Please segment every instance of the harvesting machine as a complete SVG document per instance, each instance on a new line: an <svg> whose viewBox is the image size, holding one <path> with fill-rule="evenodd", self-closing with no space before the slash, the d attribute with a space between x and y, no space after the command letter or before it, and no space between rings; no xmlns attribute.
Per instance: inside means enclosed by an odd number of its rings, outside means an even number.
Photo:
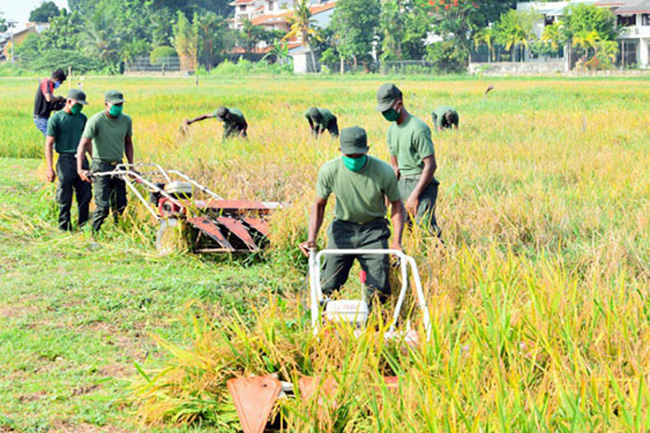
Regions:
<svg viewBox="0 0 650 433"><path fill-rule="evenodd" d="M178 170L167 170L156 164L149 163L139 164L119 164L114 171L93 173L93 177L107 176L121 178L133 193L160 224L157 236L156 245L160 252L166 252L167 247L165 240L179 223L187 228L187 240L192 251L196 253L248 253L260 251L268 241L269 225L268 218L275 209L281 207L280 203L258 201L225 199L203 185Z"/></svg>

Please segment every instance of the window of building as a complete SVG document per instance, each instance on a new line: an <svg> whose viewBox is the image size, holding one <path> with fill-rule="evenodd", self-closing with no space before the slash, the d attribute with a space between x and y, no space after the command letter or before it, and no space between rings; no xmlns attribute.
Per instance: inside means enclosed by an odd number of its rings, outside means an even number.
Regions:
<svg viewBox="0 0 650 433"><path fill-rule="evenodd" d="M270 1L269 4L269 9L271 12L274 8L274 4L273 1Z"/></svg>
<svg viewBox="0 0 650 433"><path fill-rule="evenodd" d="M554 16L546 15L544 16L545 26L548 26L553 25L554 21L555 23L555 18Z"/></svg>
<svg viewBox="0 0 650 433"><path fill-rule="evenodd" d="M635 26L636 24L636 14L632 14L634 15L618 15L617 18L617 23L619 27Z"/></svg>
<svg viewBox="0 0 650 433"><path fill-rule="evenodd" d="M245 5L241 5L240 8L240 12L245 12L246 8L246 6Z"/></svg>
<svg viewBox="0 0 650 433"><path fill-rule="evenodd" d="M642 14L641 20L643 26L650 26L650 14Z"/></svg>

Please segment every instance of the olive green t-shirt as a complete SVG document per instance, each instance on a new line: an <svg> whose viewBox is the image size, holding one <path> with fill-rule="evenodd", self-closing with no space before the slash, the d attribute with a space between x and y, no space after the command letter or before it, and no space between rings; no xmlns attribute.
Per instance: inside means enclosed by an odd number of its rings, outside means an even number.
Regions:
<svg viewBox="0 0 650 433"><path fill-rule="evenodd" d="M454 108L450 106L440 106L435 109L432 113L432 118L434 125L437 129L442 129L443 115L449 111L453 111L456 112Z"/></svg>
<svg viewBox="0 0 650 433"><path fill-rule="evenodd" d="M332 160L323 165L319 172L316 190L317 196L326 200L332 192L336 196L335 213L336 219L359 224L363 224L386 216L385 196L392 202L400 199L397 181L393 169L386 163L378 159L369 156L365 166L358 172L353 172L345 167L342 158Z"/></svg>
<svg viewBox="0 0 650 433"><path fill-rule="evenodd" d="M231 136L239 134L244 129L246 125L246 121L243 113L241 110L234 108L228 108L230 114L229 118L224 121L224 130L223 139L228 138ZM219 119L217 116L217 111L212 113L212 117Z"/></svg>
<svg viewBox="0 0 650 433"><path fill-rule="evenodd" d="M336 117L328 109L320 108L316 108L320 114L320 120L318 121L310 117L309 110L304 114L307 119L311 119L315 126L319 126L322 130L327 129L329 123Z"/></svg>
<svg viewBox="0 0 650 433"><path fill-rule="evenodd" d="M411 115L400 126L395 122L389 127L387 140L390 156L396 157L401 176L416 176L421 174L424 166L423 159L434 155L434 147L431 138L431 131L428 125L421 120Z"/></svg>
<svg viewBox="0 0 650 433"><path fill-rule="evenodd" d="M126 137L132 135L132 120L128 115L120 114L116 119L110 119L104 110L92 116L87 123L83 133L83 138L92 139L93 147L93 159L98 159L102 161L112 162L121 161L124 153L124 142Z"/></svg>
<svg viewBox="0 0 650 433"><path fill-rule="evenodd" d="M50 117L48 121L46 135L54 137L54 147L56 151L61 154L74 154L76 151L87 121L87 117L82 113L74 115L63 110L60 110Z"/></svg>

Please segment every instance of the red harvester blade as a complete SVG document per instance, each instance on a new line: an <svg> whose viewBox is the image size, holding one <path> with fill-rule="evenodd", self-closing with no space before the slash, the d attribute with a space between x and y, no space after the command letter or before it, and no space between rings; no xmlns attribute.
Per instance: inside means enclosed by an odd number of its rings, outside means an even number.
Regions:
<svg viewBox="0 0 650 433"><path fill-rule="evenodd" d="M229 217L220 217L216 218L219 223L223 225L246 244L250 251L256 252L260 250L259 248L245 226L239 221L233 218Z"/></svg>
<svg viewBox="0 0 650 433"><path fill-rule="evenodd" d="M269 226L268 222L259 218L244 218L244 221L253 228L265 236L268 236L269 230Z"/></svg>
<svg viewBox="0 0 650 433"><path fill-rule="evenodd" d="M235 248L230 244L221 231L217 225L208 219L203 217L197 217L193 218L188 218L187 221L202 232L214 240L226 249L231 251L235 251Z"/></svg>

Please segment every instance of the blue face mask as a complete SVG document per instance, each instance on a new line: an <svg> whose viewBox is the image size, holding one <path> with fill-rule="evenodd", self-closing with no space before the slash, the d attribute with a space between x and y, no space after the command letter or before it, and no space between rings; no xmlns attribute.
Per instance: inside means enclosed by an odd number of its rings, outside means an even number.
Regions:
<svg viewBox="0 0 650 433"><path fill-rule="evenodd" d="M343 162L346 168L353 172L359 172L365 165L367 161L367 154L357 158L352 158L344 155L342 156Z"/></svg>
<svg viewBox="0 0 650 433"><path fill-rule="evenodd" d="M54 89L58 89L59 88L61 83L58 81L56 81L53 86Z"/></svg>

